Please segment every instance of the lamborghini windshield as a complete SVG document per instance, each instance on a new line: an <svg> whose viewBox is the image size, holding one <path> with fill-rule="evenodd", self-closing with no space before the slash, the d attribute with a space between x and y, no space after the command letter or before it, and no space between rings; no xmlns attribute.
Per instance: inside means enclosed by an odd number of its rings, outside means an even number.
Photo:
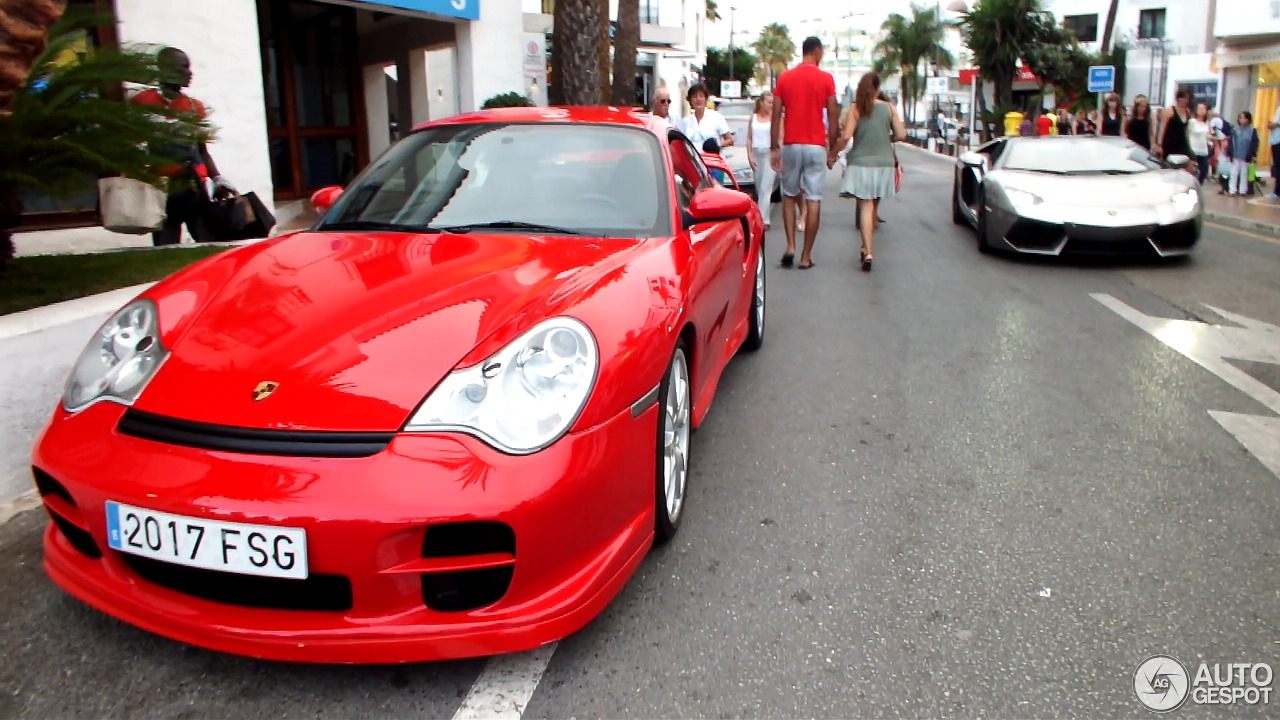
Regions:
<svg viewBox="0 0 1280 720"><path fill-rule="evenodd" d="M1074 137L1031 138L1010 140L1003 154L1002 169L1067 175L1120 174L1142 173L1168 167L1145 149L1123 138L1080 136Z"/></svg>

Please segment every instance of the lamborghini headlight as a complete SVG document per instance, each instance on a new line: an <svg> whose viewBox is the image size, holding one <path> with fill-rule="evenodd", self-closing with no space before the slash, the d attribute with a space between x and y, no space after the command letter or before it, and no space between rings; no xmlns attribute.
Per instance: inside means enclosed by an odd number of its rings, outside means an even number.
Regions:
<svg viewBox="0 0 1280 720"><path fill-rule="evenodd" d="M76 412L99 400L111 400L127 405L135 401L169 352L160 343L157 308L151 300L139 299L128 304L114 315L101 327L77 360L64 390L63 405L68 412Z"/></svg>
<svg viewBox="0 0 1280 720"><path fill-rule="evenodd" d="M406 431L457 431L472 434L506 452L521 454L536 452L554 443L567 432L583 408L593 388L599 364L597 347L594 337L585 325L571 318L559 317L544 321L527 331L489 358L471 367L452 372L432 391L406 425Z"/></svg>
<svg viewBox="0 0 1280 720"><path fill-rule="evenodd" d="M1016 208L1021 208L1030 207L1042 203L1042 198L1029 192L1016 189L1006 188L1005 193L1012 205Z"/></svg>
<svg viewBox="0 0 1280 720"><path fill-rule="evenodd" d="M1171 201L1176 211L1180 213L1185 213L1195 209L1200 200L1198 190L1193 187L1182 192L1175 194L1171 197Z"/></svg>

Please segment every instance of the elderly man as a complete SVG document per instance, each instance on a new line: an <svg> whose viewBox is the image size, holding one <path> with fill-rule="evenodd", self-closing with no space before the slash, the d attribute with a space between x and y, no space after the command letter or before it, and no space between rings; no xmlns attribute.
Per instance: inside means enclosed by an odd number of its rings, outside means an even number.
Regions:
<svg viewBox="0 0 1280 720"><path fill-rule="evenodd" d="M670 115L671 97L669 90L665 86L655 90L653 98L651 112L655 120L659 120L666 123L667 127L675 127Z"/></svg>

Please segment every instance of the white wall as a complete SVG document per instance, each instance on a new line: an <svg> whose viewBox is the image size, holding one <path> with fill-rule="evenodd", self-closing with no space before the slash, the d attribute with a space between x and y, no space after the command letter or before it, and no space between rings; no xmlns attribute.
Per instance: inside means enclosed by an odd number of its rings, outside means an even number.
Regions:
<svg viewBox="0 0 1280 720"><path fill-rule="evenodd" d="M434 120L458 114L459 109L456 64L457 51L451 47L426 51L427 79L430 106L427 119Z"/></svg>
<svg viewBox="0 0 1280 720"><path fill-rule="evenodd" d="M1232 36L1249 36L1280 33L1280 7L1270 0L1218 0L1215 16L1214 33L1217 37L1228 38Z"/></svg>
<svg viewBox="0 0 1280 720"><path fill-rule="evenodd" d="M689 59L659 55L655 64L655 82L659 87L664 85L669 91L673 101L670 110L670 115L674 118L682 118L689 112L685 95L690 84L688 80L691 66Z"/></svg>
<svg viewBox="0 0 1280 720"><path fill-rule="evenodd" d="M242 192L254 191L265 204L272 206L273 188L268 148L256 2L250 0L115 0L119 36L122 43L144 43L173 46L185 51L190 58L194 75L188 93L203 102L210 110L209 120L217 127L217 138L210 151L221 172Z"/></svg>
<svg viewBox="0 0 1280 720"><path fill-rule="evenodd" d="M512 91L528 94L528 84L523 75L523 25L522 0L482 0L479 21L462 22L457 25L458 100L461 112L475 111L490 96Z"/></svg>

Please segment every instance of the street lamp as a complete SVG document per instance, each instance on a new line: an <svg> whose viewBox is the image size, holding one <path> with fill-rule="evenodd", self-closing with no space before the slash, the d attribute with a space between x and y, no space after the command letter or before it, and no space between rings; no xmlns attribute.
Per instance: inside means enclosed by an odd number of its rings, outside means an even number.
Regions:
<svg viewBox="0 0 1280 720"><path fill-rule="evenodd" d="M734 71L733 52L734 22L734 15L736 11L736 7L730 7L730 29L728 53L729 75L730 81L735 79Z"/></svg>

